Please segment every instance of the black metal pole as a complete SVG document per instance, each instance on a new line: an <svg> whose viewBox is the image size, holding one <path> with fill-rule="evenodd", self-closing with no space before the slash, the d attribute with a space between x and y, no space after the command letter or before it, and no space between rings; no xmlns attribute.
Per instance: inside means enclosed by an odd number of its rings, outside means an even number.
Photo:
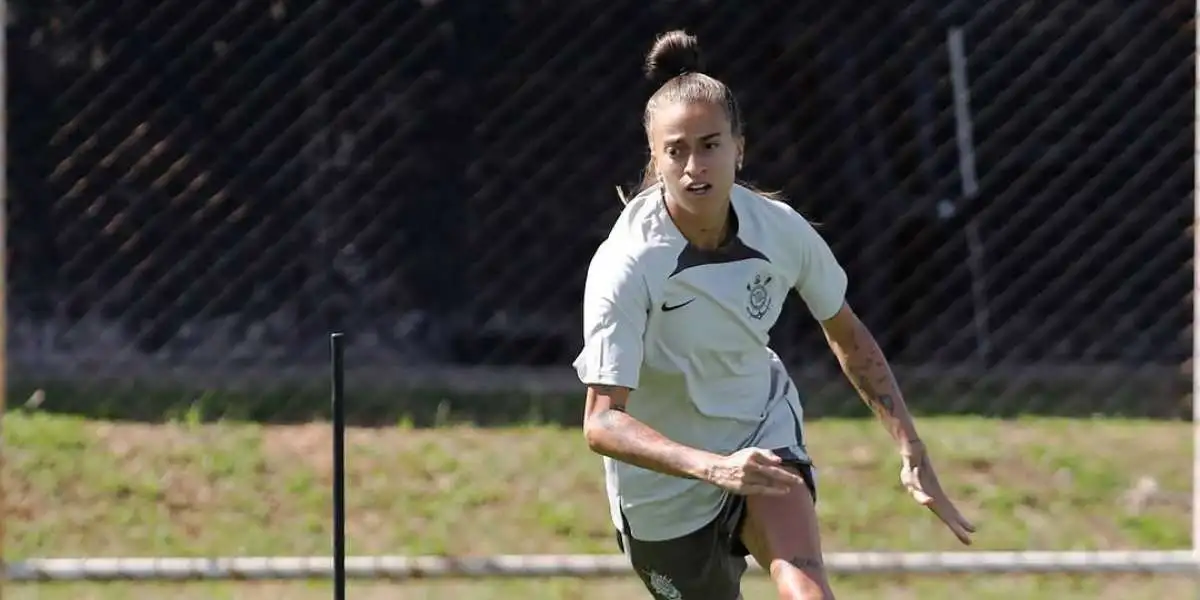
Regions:
<svg viewBox="0 0 1200 600"><path fill-rule="evenodd" d="M346 600L345 544L345 523L346 519L345 498L345 432L344 409L344 341L342 333L332 333L330 337L331 359L331 404L333 431L333 546L334 592L334 600Z"/></svg>

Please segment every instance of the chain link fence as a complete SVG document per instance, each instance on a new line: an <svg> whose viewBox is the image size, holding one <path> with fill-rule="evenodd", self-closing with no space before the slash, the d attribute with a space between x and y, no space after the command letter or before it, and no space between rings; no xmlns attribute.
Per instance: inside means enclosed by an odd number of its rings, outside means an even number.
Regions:
<svg viewBox="0 0 1200 600"><path fill-rule="evenodd" d="M1056 410L1177 413L1188 347L1191 12L1183 3L990 2L980 5L922 0L859 9L804 2L759 3L753 8L718 2L297 2L17 2L12 8L12 359L24 373L83 382L99 377L150 379L197 369L228 382L254 374L270 378L322 360L324 331L348 330L352 364L419 371L428 365L562 367L578 348L578 309L584 265L619 208L612 186L637 181L645 147L637 116L649 91L636 68L652 36L670 26L690 26L707 46L712 73L734 85L749 113L748 180L785 192L802 212L819 222L852 276L852 299L896 362L936 380L968 365L1008 399L990 410L1039 410L1025 386L1038 384ZM831 368L819 334L792 305L772 341L792 365ZM956 121L951 27L964 31L962 95L971 101ZM978 184L963 188L963 157L971 157ZM1142 385L1157 390L1148 407Z"/></svg>
<svg viewBox="0 0 1200 600"><path fill-rule="evenodd" d="M1147 380L1178 382L1189 350L1191 11L1184 3L991 2L979 5L921 0L862 9L803 2L760 3L752 9L718 2L315 2L17 2L12 11L12 359L25 371L84 381L98 376L151 378L204 365L226 381L322 361L324 331L350 331L351 363L361 366L563 366L578 348L578 309L584 265L619 208L612 186L636 181L645 150L638 115L649 90L636 69L652 36L670 26L690 26L707 46L712 72L738 90L749 115L748 180L785 192L800 210L819 222L853 278L852 298L898 365L944 369L972 365L1009 390L1062 375L1104 385L1054 402L1084 412L1124 409L1120 388ZM829 365L819 334L792 305L772 342L793 365ZM947 33L954 26L964 31L964 91L973 141L964 146L955 112L955 66ZM963 192L961 160L972 154L978 185ZM1142 410L1170 414L1183 406L1170 399ZM1035 409L1018 393L1002 410Z"/></svg>
<svg viewBox="0 0 1200 600"><path fill-rule="evenodd" d="M1180 2L912 0L870 4L795 1L574 0L570 2L439 0L9 0L10 364L16 401L93 416L158 420L187 413L284 421L325 414L326 332L347 331L352 420L437 419L449 389L489 395L488 409L472 418L578 417L577 387L566 367L579 347L579 306L586 263L621 207L613 188L638 182L646 148L639 117L650 91L638 68L656 33L681 26L700 36L711 71L737 91L749 124L745 178L785 195L820 227L851 275L851 300L891 356L914 404L923 410L1004 415L1023 413L1182 415L1189 409L1194 6ZM855 410L818 330L793 300L774 332L773 345L806 384L814 417Z"/></svg>

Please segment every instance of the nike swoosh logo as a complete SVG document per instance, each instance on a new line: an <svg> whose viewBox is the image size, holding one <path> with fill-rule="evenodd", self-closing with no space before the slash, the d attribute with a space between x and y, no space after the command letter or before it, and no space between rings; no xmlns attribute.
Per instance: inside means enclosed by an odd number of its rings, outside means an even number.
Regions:
<svg viewBox="0 0 1200 600"><path fill-rule="evenodd" d="M683 307L695 301L697 298L693 298L681 303L671 306L664 303L662 306L662 311L667 312L675 310Z"/></svg>

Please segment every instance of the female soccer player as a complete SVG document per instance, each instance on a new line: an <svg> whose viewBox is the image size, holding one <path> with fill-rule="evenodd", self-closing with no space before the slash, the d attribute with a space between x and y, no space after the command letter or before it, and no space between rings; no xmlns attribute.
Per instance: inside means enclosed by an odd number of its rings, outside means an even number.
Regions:
<svg viewBox="0 0 1200 600"><path fill-rule="evenodd" d="M847 277L826 243L806 220L786 204L735 183L744 150L743 123L733 94L725 84L700 72L698 41L683 31L672 31L658 38L646 60L647 75L663 83L646 104L644 122L651 156L642 189L628 204L590 263L584 297L584 348L573 364L587 391L584 430L590 449L604 456L608 494L619 545L656 599L667 600L736 600L748 553L770 572L781 599L834 598L824 570L815 508L816 480L804 440L800 396L780 360L768 346L768 334L790 289L795 289L821 327L847 378L877 415L899 446L902 482L917 501L930 508L965 545L974 529L943 491L886 360L871 334L845 301Z"/></svg>

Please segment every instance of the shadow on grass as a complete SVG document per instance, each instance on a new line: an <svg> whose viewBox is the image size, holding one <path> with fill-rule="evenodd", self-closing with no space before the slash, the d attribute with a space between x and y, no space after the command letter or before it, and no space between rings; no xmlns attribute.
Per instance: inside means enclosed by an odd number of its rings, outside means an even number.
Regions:
<svg viewBox="0 0 1200 600"><path fill-rule="evenodd" d="M59 380L14 380L9 384L9 408L75 415L91 419L146 422L207 422L226 420L281 424L328 420L330 413L329 384L309 383L240 385L219 387L197 383L156 383L133 381L78 382ZM907 401L916 415L974 415L998 418L1029 416L1089 417L1100 416L1175 420L1190 418L1190 404L1183 381L1157 385L1105 385L1100 388L1068 382L1048 383L958 382L919 380L903 385ZM346 405L347 424L366 427L405 425L422 428L466 424L489 427L536 424L555 424L572 428L582 423L583 388L573 391L463 392L395 386L356 386L348 381ZM801 381L807 420L825 417L866 417L870 414L844 381Z"/></svg>

